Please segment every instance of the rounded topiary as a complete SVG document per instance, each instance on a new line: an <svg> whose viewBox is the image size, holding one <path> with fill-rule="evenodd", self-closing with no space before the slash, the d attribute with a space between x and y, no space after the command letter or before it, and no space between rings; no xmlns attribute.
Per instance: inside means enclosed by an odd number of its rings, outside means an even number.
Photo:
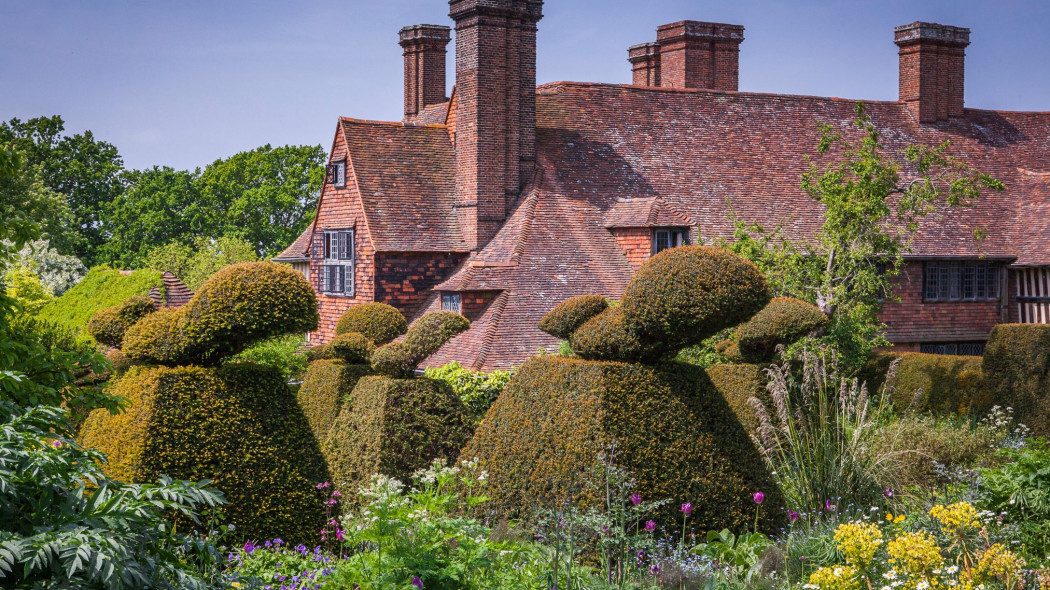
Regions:
<svg viewBox="0 0 1050 590"><path fill-rule="evenodd" d="M606 298L600 295L582 295L568 299L557 305L545 315L538 326L543 331L557 338L565 340L569 339L574 332L589 320L606 310L609 306Z"/></svg>
<svg viewBox="0 0 1050 590"><path fill-rule="evenodd" d="M361 333L377 345L385 344L406 333L408 327L408 323L404 315L391 305L379 302L370 302L353 306L343 313L336 324L335 335L354 332Z"/></svg>
<svg viewBox="0 0 1050 590"><path fill-rule="evenodd" d="M593 360L621 361L625 362L636 361L646 356L646 349L625 326L622 307L610 307L588 320L571 334L570 345L573 353L582 358Z"/></svg>
<svg viewBox="0 0 1050 590"><path fill-rule="evenodd" d="M762 362L772 360L778 345L788 345L812 332L828 325L830 319L814 305L794 298L775 298L749 320L738 327L735 336L742 358L748 362Z"/></svg>
<svg viewBox="0 0 1050 590"><path fill-rule="evenodd" d="M357 332L337 334L329 344L333 355L337 358L351 364L368 363L371 355L375 349L374 343L362 334Z"/></svg>
<svg viewBox="0 0 1050 590"><path fill-rule="evenodd" d="M373 366L377 372L391 376L406 377L410 375L418 364L437 351L451 338L469 328L471 322L461 315L450 311L434 311L425 315L412 324L403 340L389 343L376 349L371 356Z"/></svg>
<svg viewBox="0 0 1050 590"><path fill-rule="evenodd" d="M119 349L115 348L108 351L105 356L110 363L113 374L119 376L124 374L131 366L131 360Z"/></svg>
<svg viewBox="0 0 1050 590"><path fill-rule="evenodd" d="M140 296L133 296L124 300L120 305L101 309L95 312L88 322L85 330L98 342L114 348L121 348L126 331L140 319L156 310L154 301L148 297Z"/></svg>
<svg viewBox="0 0 1050 590"><path fill-rule="evenodd" d="M188 343L184 330L185 326L185 317L181 308L164 308L140 320L128 329L124 336L122 351L132 360L140 363L157 364L173 366L183 362Z"/></svg>
<svg viewBox="0 0 1050 590"><path fill-rule="evenodd" d="M653 352L671 356L684 347L698 344L723 329L736 325L749 318L765 306L770 300L769 286L759 270L750 262L724 249L702 246L684 246L663 251L641 266L625 291L622 304L626 326Z"/></svg>
<svg viewBox="0 0 1050 590"><path fill-rule="evenodd" d="M320 360L311 363L296 394L299 405L308 421L316 439L321 442L327 435L332 424L343 405L347 403L358 380L362 377L372 373L371 365L349 364L339 360Z"/></svg>
<svg viewBox="0 0 1050 590"><path fill-rule="evenodd" d="M402 378L411 376L415 368L422 359L417 357L403 342L392 342L376 349L371 356L371 363L374 370L383 375Z"/></svg>

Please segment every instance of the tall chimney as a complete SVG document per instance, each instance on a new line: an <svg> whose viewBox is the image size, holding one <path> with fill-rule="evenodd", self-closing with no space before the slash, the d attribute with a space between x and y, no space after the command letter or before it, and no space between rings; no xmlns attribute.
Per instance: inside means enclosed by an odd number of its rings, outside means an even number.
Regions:
<svg viewBox="0 0 1050 590"><path fill-rule="evenodd" d="M419 113L427 106L444 102L448 100L445 95L446 87L446 48L451 39L449 27L440 25L423 25L405 26L399 31L400 44L404 49L404 110L406 119L410 119Z"/></svg>
<svg viewBox="0 0 1050 590"><path fill-rule="evenodd" d="M456 212L461 231L472 251L480 249L494 236L525 185L534 175L536 155L535 137L536 45L537 22L542 18L542 0L450 0L450 16L456 23L456 123L455 146L456 168Z"/></svg>
<svg viewBox="0 0 1050 590"><path fill-rule="evenodd" d="M656 87L660 86L661 63L660 58L660 46L656 43L644 43L629 47L629 55L628 59L632 66L632 85Z"/></svg>
<svg viewBox="0 0 1050 590"><path fill-rule="evenodd" d="M915 22L908 25L895 27L895 43L899 48L899 100L909 107L920 123L932 123L963 115L964 105L964 77L965 49L969 44L970 29L933 23Z"/></svg>
<svg viewBox="0 0 1050 590"><path fill-rule="evenodd" d="M657 30L657 43L660 48L660 86L665 87L738 91L739 45L744 39L743 35L744 27L740 25L691 21L683 21L660 26Z"/></svg>

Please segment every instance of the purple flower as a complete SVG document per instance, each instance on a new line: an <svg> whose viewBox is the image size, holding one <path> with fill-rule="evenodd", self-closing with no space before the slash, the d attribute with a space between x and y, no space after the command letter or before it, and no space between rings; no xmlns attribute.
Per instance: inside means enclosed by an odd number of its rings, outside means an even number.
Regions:
<svg viewBox="0 0 1050 590"><path fill-rule="evenodd" d="M51 444L52 447L57 449L61 447L62 446L62 442L58 440L54 440Z"/></svg>
<svg viewBox="0 0 1050 590"><path fill-rule="evenodd" d="M825 503L825 510L828 511L833 511L838 507L829 499L827 499Z"/></svg>
<svg viewBox="0 0 1050 590"><path fill-rule="evenodd" d="M788 517L790 522L794 522L798 520L800 516L799 512L795 511L791 509L788 509Z"/></svg>
<svg viewBox="0 0 1050 590"><path fill-rule="evenodd" d="M681 510L685 515L686 517L690 516L693 509L693 505L688 502L681 505Z"/></svg>
<svg viewBox="0 0 1050 590"><path fill-rule="evenodd" d="M891 498L894 497L894 491L892 487L888 487L885 491L884 494L887 498Z"/></svg>
<svg viewBox="0 0 1050 590"><path fill-rule="evenodd" d="M252 554L256 548L253 543L249 541L249 542L245 543L244 547L243 548L244 552L248 554Z"/></svg>
<svg viewBox="0 0 1050 590"><path fill-rule="evenodd" d="M275 538L273 541L273 543L275 546L279 546L284 544L284 542L283 540L279 538Z"/></svg>
<svg viewBox="0 0 1050 590"><path fill-rule="evenodd" d="M753 494L753 499L756 504L762 504L764 500L764 493L760 491Z"/></svg>
<svg viewBox="0 0 1050 590"><path fill-rule="evenodd" d="M645 529L650 532L654 531L656 527L656 523L652 520L650 520L645 523Z"/></svg>
<svg viewBox="0 0 1050 590"><path fill-rule="evenodd" d="M341 497L341 493L340 492L336 490L337 491L333 491L331 495L333 498L337 498Z"/></svg>
<svg viewBox="0 0 1050 590"><path fill-rule="evenodd" d="M655 577L656 576L660 573L660 569L659 565L655 563L651 565L650 570L650 574Z"/></svg>
<svg viewBox="0 0 1050 590"><path fill-rule="evenodd" d="M641 503L642 499L640 495L638 494L632 494L630 497L631 502L634 506L638 506Z"/></svg>
<svg viewBox="0 0 1050 590"><path fill-rule="evenodd" d="M423 590L424 586L422 580L417 576L413 576L411 581L411 585L416 587Z"/></svg>

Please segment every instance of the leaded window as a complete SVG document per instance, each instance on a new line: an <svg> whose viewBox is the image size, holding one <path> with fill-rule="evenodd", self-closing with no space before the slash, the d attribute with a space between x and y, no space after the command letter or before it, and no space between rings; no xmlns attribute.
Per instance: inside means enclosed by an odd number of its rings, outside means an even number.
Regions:
<svg viewBox="0 0 1050 590"><path fill-rule="evenodd" d="M324 259L321 269L320 277L321 291L329 294L354 295L354 230L349 230L324 231Z"/></svg>
<svg viewBox="0 0 1050 590"><path fill-rule="evenodd" d="M653 255L667 249L686 245L688 242L688 230L683 228L667 228L663 229L657 229L653 230Z"/></svg>
<svg viewBox="0 0 1050 590"><path fill-rule="evenodd" d="M955 301L996 300L1000 294L1000 263L983 261L929 261L924 264L924 300L929 302L942 301Z"/></svg>

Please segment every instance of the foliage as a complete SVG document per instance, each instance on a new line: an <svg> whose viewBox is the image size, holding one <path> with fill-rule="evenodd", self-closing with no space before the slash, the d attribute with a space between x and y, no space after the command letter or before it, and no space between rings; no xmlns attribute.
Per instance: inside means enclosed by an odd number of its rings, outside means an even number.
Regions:
<svg viewBox="0 0 1050 590"><path fill-rule="evenodd" d="M348 332L336 335L329 344L334 355L338 358L350 364L368 363L371 355L375 348L374 343L362 334L355 332Z"/></svg>
<svg viewBox="0 0 1050 590"><path fill-rule="evenodd" d="M616 441L620 466L638 481L638 493L647 498L670 498L674 504L696 502L691 524L702 529L749 524L754 516L751 494L762 489L767 495L762 528L772 530L782 516L780 495L747 433L702 370L692 365L672 364L663 367L590 361L548 355L533 357L518 369L461 455L479 458L490 476L494 507L512 517L530 517L530 507L558 507L568 502L585 509L598 504L599 498L579 481L603 445ZM670 508L664 510L657 521L673 522Z"/></svg>
<svg viewBox="0 0 1050 590"><path fill-rule="evenodd" d="M698 344L708 337L749 318L769 302L769 290L765 280L753 264L725 250L702 246L687 246L662 251L640 267L624 293L622 308L627 329L647 347L662 352L662 356L672 356L684 347Z"/></svg>
<svg viewBox="0 0 1050 590"><path fill-rule="evenodd" d="M648 347L642 344L634 334L628 330L624 317L623 307L617 306L607 308L585 322L570 335L570 345L572 352L583 359L629 362L633 360L653 358Z"/></svg>
<svg viewBox="0 0 1050 590"><path fill-rule="evenodd" d="M768 362L774 359L777 346L789 346L798 340L827 326L828 318L817 308L810 304L796 299L779 297L772 300L759 312L736 329L735 337L741 356L745 362L757 363Z"/></svg>
<svg viewBox="0 0 1050 590"><path fill-rule="evenodd" d="M940 416L978 414L991 408L993 398L984 383L980 357L887 352L874 355L865 365L859 376L871 387L880 387L889 365L896 362L896 370L891 401L898 412L930 412Z"/></svg>
<svg viewBox="0 0 1050 590"><path fill-rule="evenodd" d="M706 542L693 546L692 551L709 559L720 567L719 577L732 578L740 575L748 586L762 564L762 558L773 543L769 537L759 532L742 533L738 536L726 529L707 531Z"/></svg>
<svg viewBox="0 0 1050 590"><path fill-rule="evenodd" d="M728 362L739 362L739 359L734 360L725 356L725 346L723 342L729 343L727 339L732 333L731 329L725 329L703 340L700 344L682 349L674 360L681 362L685 362L705 368Z"/></svg>
<svg viewBox="0 0 1050 590"><path fill-rule="evenodd" d="M81 261L74 256L60 254L57 250L52 248L48 239L40 239L29 242L19 250L15 256L15 261L17 265L27 268L37 274L45 287L55 296L59 296L78 283L88 271Z"/></svg>
<svg viewBox="0 0 1050 590"><path fill-rule="evenodd" d="M151 289L162 285L160 273L150 270L139 270L126 274L104 266L92 268L80 282L61 296L55 299L41 310L39 317L59 324L78 333L86 327L90 319L98 310L118 305L129 297L146 295Z"/></svg>
<svg viewBox="0 0 1050 590"><path fill-rule="evenodd" d="M437 351L449 340L456 335L468 329L470 324L466 318L454 312L448 311L434 311L426 314L414 322L401 341L391 342L376 349L372 354L372 365L377 372L394 377L409 377L418 364Z"/></svg>
<svg viewBox="0 0 1050 590"><path fill-rule="evenodd" d="M609 307L607 299L603 296L597 295L581 295L566 300L558 304L545 315L538 327L543 331L559 339L566 340L570 338L572 334L586 322L604 311Z"/></svg>
<svg viewBox="0 0 1050 590"><path fill-rule="evenodd" d="M768 408L770 400L766 387L766 376L762 366L753 364L737 364L724 363L713 365L707 368L706 372L714 387L722 396L736 417L749 433L757 433L759 425L759 419L750 401L753 398L759 398Z"/></svg>
<svg viewBox="0 0 1050 590"><path fill-rule="evenodd" d="M344 405L348 405L348 401L359 379L372 373L371 365L349 365L340 360L317 360L310 363L297 394L298 403L310 426L316 440L320 442L325 440L333 423Z"/></svg>
<svg viewBox="0 0 1050 590"><path fill-rule="evenodd" d="M1019 449L1006 448L997 451L1003 461L1001 467L981 469L981 503L984 508L1004 515L1008 523L1016 525L1019 530L1023 548L1033 556L1043 557L1050 556L1050 448L1044 438L1030 440L1027 445Z"/></svg>
<svg viewBox="0 0 1050 590"><path fill-rule="evenodd" d="M90 415L81 430L80 439L84 446L97 449L109 456L102 470L113 479L131 482L151 481L163 474L192 480L209 479L231 501L226 508L227 516L248 539L277 536L307 542L315 538L323 523L324 513L312 485L327 478L324 463L307 422L278 370L248 363L232 364L217 368L185 367L134 367L112 385L114 394L127 398L131 404L125 413L114 415L99 409Z"/></svg>
<svg viewBox="0 0 1050 590"><path fill-rule="evenodd" d="M105 459L99 452L84 449L71 439L71 426L64 411L44 405L22 410L7 401L0 405L0 586L24 588L51 587L94 589L145 588L218 588L220 555L208 541L177 532L170 518L175 515L199 524L198 511L223 504L223 495L207 487L208 482L193 483L160 477L157 484L129 485L106 477L98 468Z"/></svg>
<svg viewBox="0 0 1050 590"><path fill-rule="evenodd" d="M884 395L872 401L864 384L844 376L834 352L804 350L801 354L801 367L796 372L789 359L768 369L768 389L772 403L768 405L756 397L750 402L759 418L758 434L763 453L785 496L789 506L801 511L818 512L830 502L864 506L877 505L888 486L893 486L892 456L882 456L873 452L872 439L888 409Z"/></svg>
<svg viewBox="0 0 1050 590"><path fill-rule="evenodd" d="M185 363L187 350L189 343L183 327L185 317L182 308L163 308L143 318L125 331L122 343L122 351L134 362L174 366Z"/></svg>
<svg viewBox="0 0 1050 590"><path fill-rule="evenodd" d="M231 357L229 361L236 362L245 361L276 368L289 380L301 379L307 370L308 362L305 354L300 352L300 347L304 338L299 334L288 334L273 337L256 342L241 352Z"/></svg>
<svg viewBox="0 0 1050 590"><path fill-rule="evenodd" d="M16 265L7 269L2 278L2 282L6 287L7 296L17 301L24 312L31 315L35 315L49 302L53 299L53 295L42 283L39 276L31 270L21 265Z"/></svg>
<svg viewBox="0 0 1050 590"><path fill-rule="evenodd" d="M454 460L472 432L472 423L463 404L445 382L427 379L393 379L381 376L365 376L358 380L348 401L344 403L322 443L322 450L327 461L333 483L344 492L365 484L376 474L388 474L394 477L406 477L437 458Z"/></svg>
<svg viewBox="0 0 1050 590"><path fill-rule="evenodd" d="M115 348L121 348L123 343L124 335L128 328L142 318L156 310L155 303L151 298L143 296L132 296L125 300L118 306L106 308L97 311L91 318L86 327L86 332L92 336L97 342Z"/></svg>
<svg viewBox="0 0 1050 590"><path fill-rule="evenodd" d="M1050 326L1034 324L1001 324L994 327L989 338L982 364L985 385L996 403L1014 408L1017 413L1017 419L1028 426L1038 435L1050 435Z"/></svg>
<svg viewBox="0 0 1050 590"><path fill-rule="evenodd" d="M949 142L937 146L909 145L899 154L888 153L879 130L858 102L852 133L845 133L827 124L817 123L820 136L816 151L824 166L807 158L808 168L801 178L801 189L825 210L824 223L809 244L795 244L786 240L778 229L767 232L763 227L736 219L734 239L725 246L753 261L770 280L775 293L813 303L831 319L823 340L837 346L847 368L858 369L874 348L887 345L879 316L884 295L890 292L920 221L939 208L965 206L975 201L983 189L1002 191L1003 183L968 167L949 154Z"/></svg>
<svg viewBox="0 0 1050 590"><path fill-rule="evenodd" d="M357 332L363 334L377 345L383 345L406 333L408 329L408 322L402 313L392 306L379 302L369 302L350 307L338 320L335 331L337 335L350 332Z"/></svg>
<svg viewBox="0 0 1050 590"><path fill-rule="evenodd" d="M463 368L458 362L454 361L441 367L430 367L424 370L424 377L445 381L462 401L476 421L480 422L489 408L506 386L512 375L509 371L494 370L488 373L473 371Z"/></svg>
<svg viewBox="0 0 1050 590"><path fill-rule="evenodd" d="M143 261L144 267L160 271L170 272L176 276L192 291L198 290L205 281L221 269L242 262L254 262L258 259L251 244L242 239L231 237L207 238L198 236L189 244L179 241L173 241L150 250Z"/></svg>

